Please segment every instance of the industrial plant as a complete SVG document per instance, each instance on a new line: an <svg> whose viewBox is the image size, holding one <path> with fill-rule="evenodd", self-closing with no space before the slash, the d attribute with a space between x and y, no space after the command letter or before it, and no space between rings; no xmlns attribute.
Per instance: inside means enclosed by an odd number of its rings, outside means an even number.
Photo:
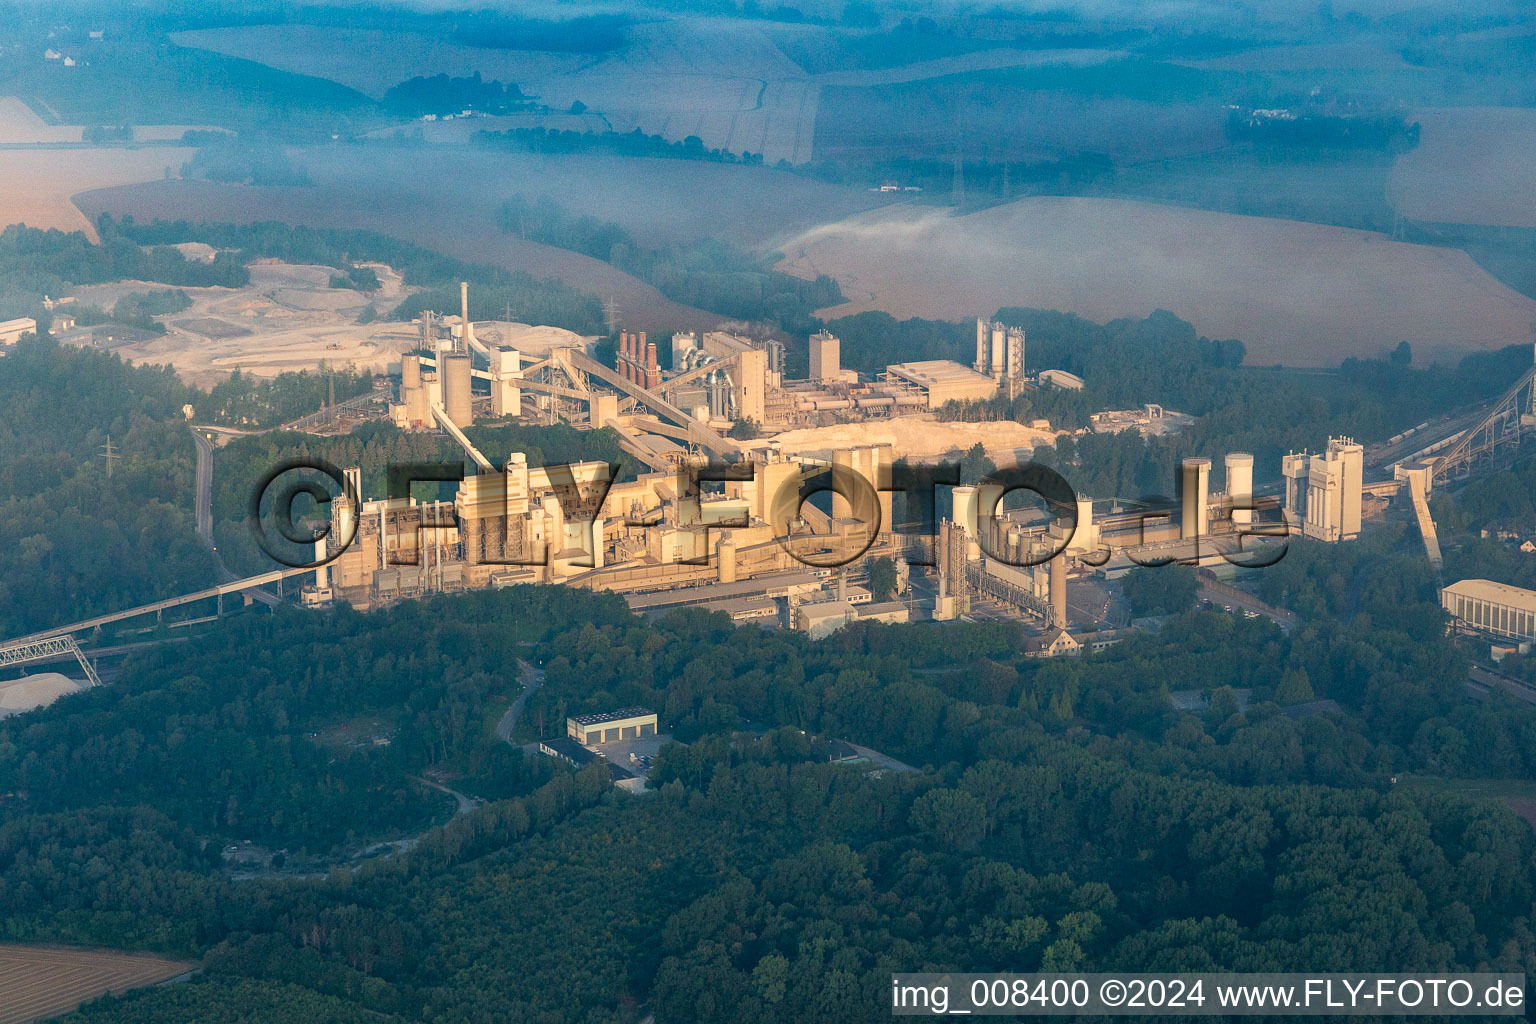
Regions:
<svg viewBox="0 0 1536 1024"><path fill-rule="evenodd" d="M983 607L1037 625L1039 654L1074 653L1112 633L1105 620L1069 610L1069 580L1112 580L1138 565L1195 564L1212 583L1270 559L1290 535L1331 543L1352 540L1403 491L1436 558L1425 499L1432 481L1421 458L1382 466L1392 477L1367 484L1365 448L1348 438L1330 438L1324 451L1283 456L1280 494L1254 494L1254 456L1236 451L1223 457L1221 488L1213 487L1211 459L1185 459L1173 508L1078 495L1071 508L1050 508L993 484L954 487L929 536L894 515L891 446L857 445L808 455L786 452L776 441L734 442L724 434L744 420L776 433L832 416L843 422L878 420L1040 387L1081 388L1082 381L1063 370L1027 371L1024 330L978 318L974 364L937 360L893 364L871 381L840 365L840 340L823 329L808 338L809 377L786 379L784 344L722 331L673 333L667 360L645 331L618 330L612 367L576 347L557 347L533 362L488 336L495 326L470 322L467 287L462 287L459 316L422 315L420 350L403 356L393 420L406 429L441 429L453 437L476 468L450 501L419 503L410 498L333 499L327 536L315 544L316 578L303 597L310 604L341 600L362 608L435 591L546 582L621 593L642 613L691 604L725 612L737 621L781 625L819 636L853 622L957 619ZM620 479L606 462L536 467L520 452L481 453L462 431L479 419L508 418L614 430L623 451L647 468L634 479ZM901 565L905 600L874 602L860 583L868 560L881 555ZM1095 429L1175 430L1182 417L1151 404L1138 411L1096 416ZM697 482L701 469L730 465L708 489ZM834 491L828 500L802 500L816 489Z"/></svg>
<svg viewBox="0 0 1536 1024"><path fill-rule="evenodd" d="M1123 635L1127 617L1111 615L1109 599L1074 603L1072 593L1095 594L1133 568L1174 563L1201 568L1202 588L1284 621L1228 584L1236 575L1279 558L1289 537L1347 543L1395 507L1417 524L1432 566L1442 563L1427 500L1432 488L1519 443L1534 415L1531 372L1485 418L1451 434L1422 424L1368 450L1348 437L1329 438L1323 451L1281 456L1277 487L1257 492L1252 454L1226 453L1216 482L1210 458L1184 459L1172 503L1070 493L1044 500L1006 477L916 496L894 470L923 460L886 442L790 449L781 439L789 431L836 422L843 433L909 416L930 424L936 407L1044 388L1081 389L1083 381L1061 369L1029 370L1023 329L978 318L973 364L935 360L891 364L871 380L841 365L841 341L823 329L808 337L808 377L788 378L784 343L724 330L674 333L660 345L643 331L616 329L610 366L572 336L525 358L507 324L471 321L468 284L461 284L458 315L420 314L415 346L401 356L386 413L403 430L445 432L473 466L441 500L363 495L361 469L349 468L317 527L310 568L285 569L155 605L154 610L299 577L302 603L369 608L437 592L548 583L619 593L642 615L690 605L725 613L735 621L798 629L819 637L852 623L1002 617L1032 626L1031 654L1047 656L1097 650ZM521 451L481 452L464 431L482 420L610 429L638 472L600 461L538 466ZM1095 412L1091 431L1178 431L1190 418L1150 403L1137 410ZM895 594L872 595L869 565L884 557L898 568ZM1051 438L1048 422L1036 420L1037 436ZM103 617L113 622L143 609Z"/></svg>

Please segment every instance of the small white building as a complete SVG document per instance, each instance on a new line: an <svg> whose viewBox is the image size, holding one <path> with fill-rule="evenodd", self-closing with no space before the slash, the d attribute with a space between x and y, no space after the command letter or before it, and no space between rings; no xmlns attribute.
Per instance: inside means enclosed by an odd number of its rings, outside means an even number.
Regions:
<svg viewBox="0 0 1536 1024"><path fill-rule="evenodd" d="M806 633L812 639L819 639L827 636L857 619L859 614L852 604L846 601L831 600L800 604L795 613L795 626Z"/></svg>

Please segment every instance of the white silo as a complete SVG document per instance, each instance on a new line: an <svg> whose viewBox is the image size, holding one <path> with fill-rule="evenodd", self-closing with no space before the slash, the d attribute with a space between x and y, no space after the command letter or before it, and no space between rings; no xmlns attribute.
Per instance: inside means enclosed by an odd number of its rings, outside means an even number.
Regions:
<svg viewBox="0 0 1536 1024"><path fill-rule="evenodd" d="M1191 540L1209 534L1209 528L1206 518L1208 510L1210 459L1193 457L1182 460L1182 510L1180 536L1182 540Z"/></svg>
<svg viewBox="0 0 1536 1024"><path fill-rule="evenodd" d="M1225 455L1226 488L1227 496L1232 506L1252 505L1253 455L1242 452L1235 452ZM1252 511L1235 507L1232 513L1232 520L1238 527L1246 527L1252 524Z"/></svg>

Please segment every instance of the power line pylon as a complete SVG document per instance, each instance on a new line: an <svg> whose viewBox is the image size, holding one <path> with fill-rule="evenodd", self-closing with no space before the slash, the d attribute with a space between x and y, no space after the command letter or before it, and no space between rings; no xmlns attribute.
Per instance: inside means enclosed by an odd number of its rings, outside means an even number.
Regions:
<svg viewBox="0 0 1536 1024"><path fill-rule="evenodd" d="M101 457L105 460L108 479L112 477L114 463L122 458L119 453L120 449L113 445L108 434L106 442L101 449Z"/></svg>

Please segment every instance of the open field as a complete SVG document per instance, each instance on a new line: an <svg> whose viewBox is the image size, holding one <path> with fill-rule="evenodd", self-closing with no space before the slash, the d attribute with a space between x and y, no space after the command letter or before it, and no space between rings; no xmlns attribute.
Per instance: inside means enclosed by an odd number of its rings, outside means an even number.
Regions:
<svg viewBox="0 0 1536 1024"><path fill-rule="evenodd" d="M1077 51L1078 59L965 73L939 79L911 81L887 74L888 84L824 86L819 106L816 140L816 159L878 159L895 155L947 158L961 145L967 160L1041 161L1088 152L1107 155L1117 162L1161 159L1225 146L1225 111L1213 95L1207 95L1209 72L1138 60L1111 60L1109 52L1091 60Z"/></svg>
<svg viewBox="0 0 1536 1024"><path fill-rule="evenodd" d="M1397 158L1389 180L1388 196L1400 214L1417 221L1536 228L1536 109L1503 107L1429 108L1411 115L1422 126L1419 146Z"/></svg>
<svg viewBox="0 0 1536 1024"><path fill-rule="evenodd" d="M83 126L49 125L21 100L13 96L0 96L0 144L19 144L80 143L83 138Z"/></svg>
<svg viewBox="0 0 1536 1024"><path fill-rule="evenodd" d="M102 951L5 945L0 946L0 1024L21 1024L65 1013L108 993L119 994L132 989L163 982L194 969L191 964L150 957Z"/></svg>
<svg viewBox="0 0 1536 1024"><path fill-rule="evenodd" d="M93 189L163 179L168 171L175 174L194 151L183 147L142 149L0 150L0 226L21 222L37 228L56 228L66 231L84 231L95 242L95 229L72 201L74 194Z"/></svg>
<svg viewBox="0 0 1536 1024"><path fill-rule="evenodd" d="M241 223L275 220L318 227L371 229L399 237L450 256L527 272L539 278L555 278L605 299L617 301L626 325L642 330L715 329L725 318L673 302L650 285L590 257L504 235L489 219L446 208L450 200L470 197L426 195L414 203L402 197L390 204L355 192L313 188L251 187L216 183L170 181L96 191L79 197L82 209L91 217L103 212L132 215L143 222L158 218ZM413 183L403 180L398 187L407 191Z"/></svg>
<svg viewBox="0 0 1536 1024"><path fill-rule="evenodd" d="M869 86L897 84L971 72L1017 67L1037 67L1047 65L1066 65L1081 66L1099 63L1125 56L1121 52L1102 49L1078 49L1064 48L1040 50L1013 48L979 50L964 54L929 59L887 68L825 70L815 76L816 84L826 86Z"/></svg>
<svg viewBox="0 0 1536 1024"><path fill-rule="evenodd" d="M319 227L370 228L452 256L553 278L618 303L627 325L640 329L715 329L725 318L673 302L646 283L596 259L506 235L496 225L496 211L509 196L548 197L578 213L620 223L644 245L657 246L714 236L746 246L773 246L790 235L890 200L862 189L829 185L773 169L678 160L625 158L589 154L561 157L469 150L429 150L369 145L293 153L314 184L308 187L256 187L200 181L164 181L94 192L78 198L87 215L130 213L142 221L158 218L240 222L276 220Z"/></svg>
<svg viewBox="0 0 1536 1024"><path fill-rule="evenodd" d="M749 23L720 19L685 19L640 24L631 28L627 45L609 54L591 55L487 49L458 45L417 33L291 25L237 27L177 33L176 42L266 64L282 70L326 78L378 99L393 85L417 75L481 73L484 78L513 82L555 110L565 110L578 100L602 116L611 129L627 132L635 128L676 141L698 135L707 147L763 154L768 163L810 159L819 91L808 74L782 54L761 29Z"/></svg>
<svg viewBox="0 0 1536 1024"><path fill-rule="evenodd" d="M469 149L425 150L415 147L369 146L291 150L292 159L305 170L317 190L327 190L342 202L350 192L400 205L408 203L455 230L496 230L495 212L508 197L548 197L575 213L622 225L643 245L655 247L702 238L718 238L748 247L769 246L819 224L891 202L891 198L862 188L832 184L773 168L660 158L636 158L597 154L546 155Z"/></svg>
<svg viewBox="0 0 1536 1024"><path fill-rule="evenodd" d="M1417 362L1452 361L1464 353L1529 341L1536 303L1498 282L1460 251L1404 244L1370 232L1109 199L1032 198L961 217L913 206L874 211L815 229L786 247L785 270L806 275L825 272L836 278L851 301L821 313L836 316L877 309L900 316L964 320L1010 304L1074 312L1099 322L1166 309L1188 320L1206 337L1242 339L1252 365L1334 366L1348 356L1376 357L1407 339Z"/></svg>

